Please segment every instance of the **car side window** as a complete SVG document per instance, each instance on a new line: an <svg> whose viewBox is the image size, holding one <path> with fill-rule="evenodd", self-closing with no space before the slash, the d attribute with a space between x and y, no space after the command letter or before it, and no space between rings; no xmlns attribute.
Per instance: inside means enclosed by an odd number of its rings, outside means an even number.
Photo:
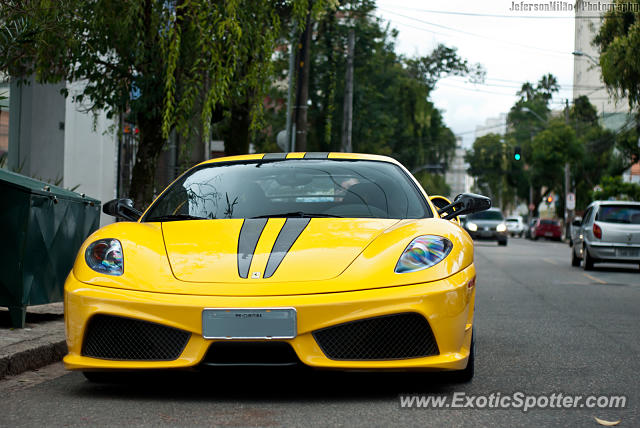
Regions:
<svg viewBox="0 0 640 428"><path fill-rule="evenodd" d="M593 207L592 207L588 209L583 218L581 225L585 225L588 224L590 217L593 211Z"/></svg>

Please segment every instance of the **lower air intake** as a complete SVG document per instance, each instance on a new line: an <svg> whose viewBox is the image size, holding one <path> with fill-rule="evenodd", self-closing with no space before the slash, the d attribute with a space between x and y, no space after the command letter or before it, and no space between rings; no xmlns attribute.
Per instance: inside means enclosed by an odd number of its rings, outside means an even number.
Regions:
<svg viewBox="0 0 640 428"><path fill-rule="evenodd" d="M155 323L122 317L98 314L92 317L89 322L82 347L82 355L95 358L117 360L162 361L175 360L180 356L190 337L189 332Z"/></svg>
<svg viewBox="0 0 640 428"><path fill-rule="evenodd" d="M402 313L371 318L350 322L314 331L313 336L326 356L330 359L337 360L389 360L414 358L437 355L439 351L433 333L427 320L418 313Z"/></svg>
<svg viewBox="0 0 640 428"><path fill-rule="evenodd" d="M300 363L296 353L287 342L269 341L241 342L231 341L221 341L212 343L202 362L203 365L214 366L285 366L296 365Z"/></svg>

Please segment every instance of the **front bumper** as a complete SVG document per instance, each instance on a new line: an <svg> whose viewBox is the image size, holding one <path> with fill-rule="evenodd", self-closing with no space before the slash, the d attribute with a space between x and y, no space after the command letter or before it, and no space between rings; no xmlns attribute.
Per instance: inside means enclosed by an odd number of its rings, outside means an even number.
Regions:
<svg viewBox="0 0 640 428"><path fill-rule="evenodd" d="M202 337L202 312L204 308L259 308L292 307L297 310L297 334L295 338L282 340L289 343L302 363L311 367L350 370L458 370L466 367L470 347L475 295L475 269L473 265L447 279L426 283L360 291L304 295L259 297L201 296L144 292L89 285L78 281L71 272L65 284L65 325L69 352L64 359L66 368L72 370L111 370L181 368L196 366L202 361L211 343L226 340L206 339ZM312 333L323 328L361 319L408 312L418 313L428 320L439 349L439 355L406 359L384 360L359 360L355 361L333 360L327 357L316 342ZM190 338L178 358L169 361L111 360L82 356L82 347L88 321L98 313L148 321L190 332Z"/></svg>
<svg viewBox="0 0 640 428"><path fill-rule="evenodd" d="M509 232L507 231L502 232L498 232L495 230L482 230L478 229L477 231L471 231L467 230L472 239L477 240L493 240L502 241L507 240Z"/></svg>

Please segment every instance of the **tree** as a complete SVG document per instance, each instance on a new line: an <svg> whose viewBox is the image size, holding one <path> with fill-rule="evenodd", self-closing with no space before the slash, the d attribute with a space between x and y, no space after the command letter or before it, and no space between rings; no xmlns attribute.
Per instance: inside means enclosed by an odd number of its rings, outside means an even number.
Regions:
<svg viewBox="0 0 640 428"><path fill-rule="evenodd" d="M153 196L156 162L170 132L174 130L201 143L209 137L209 129L214 111L234 117L245 115L235 129L240 131L259 116L262 103L258 101L267 86L264 81L270 70L271 57L280 26L280 13L289 13L299 17L306 16L308 0L274 1L246 0L224 1L198 0L142 0L138 1L116 0L36 0L28 2L5 1L0 4L0 70L24 82L33 73L39 82L86 81L85 90L74 98L78 101L90 101L94 111L106 110L108 118L125 112L140 128L138 153L133 171L131 194L139 208L148 204ZM318 10L333 2L316 0L313 9ZM199 127L193 127L194 118L199 118Z"/></svg>
<svg viewBox="0 0 640 428"><path fill-rule="evenodd" d="M503 200L502 195L505 185L505 181L507 170L507 147L500 135L491 133L476 139L473 144L472 149L468 151L465 160L469 165L468 171L471 176L476 177L476 184L480 190L489 194L492 199L495 206L500 206Z"/></svg>
<svg viewBox="0 0 640 428"><path fill-rule="evenodd" d="M612 8L604 14L604 19L601 27L593 42L601 52L599 60L603 80L610 92L618 98L627 97L630 108L638 113L638 107L640 103L640 1L615 0ZM620 140L620 146L627 156L622 166L623 170L640 159L640 148L637 143L640 132L640 121L636 117L636 128L632 135L626 133Z"/></svg>

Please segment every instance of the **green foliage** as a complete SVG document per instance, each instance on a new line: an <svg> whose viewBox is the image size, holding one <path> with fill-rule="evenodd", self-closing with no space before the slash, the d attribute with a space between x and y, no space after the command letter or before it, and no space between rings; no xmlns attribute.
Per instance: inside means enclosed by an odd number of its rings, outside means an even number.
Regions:
<svg viewBox="0 0 640 428"><path fill-rule="evenodd" d="M423 188L427 192L429 196L441 195L447 197L451 192L450 186L446 183L443 175L429 173L425 171L418 173L415 176Z"/></svg>
<svg viewBox="0 0 640 428"><path fill-rule="evenodd" d="M639 11L640 5L639 0L615 0L614 3L618 6L627 6L626 10L622 11L616 7L604 14L604 20L594 42L601 52L600 63L603 79L608 88L620 97L628 97L630 107L637 107L640 102L640 15Z"/></svg>
<svg viewBox="0 0 640 428"><path fill-rule="evenodd" d="M601 185L602 190L593 192L591 197L595 200L605 200L612 199L619 200L640 201L640 185L632 183L627 183L623 182L620 176L613 177L607 176L602 178Z"/></svg>
<svg viewBox="0 0 640 428"><path fill-rule="evenodd" d="M499 134L488 134L478 138L474 142L471 150L466 153L465 160L469 165L468 171L470 175L476 177L476 186L482 191L488 193L493 200L495 205L499 205L501 199L502 193L505 188L505 181L508 169L507 154L508 147Z"/></svg>

